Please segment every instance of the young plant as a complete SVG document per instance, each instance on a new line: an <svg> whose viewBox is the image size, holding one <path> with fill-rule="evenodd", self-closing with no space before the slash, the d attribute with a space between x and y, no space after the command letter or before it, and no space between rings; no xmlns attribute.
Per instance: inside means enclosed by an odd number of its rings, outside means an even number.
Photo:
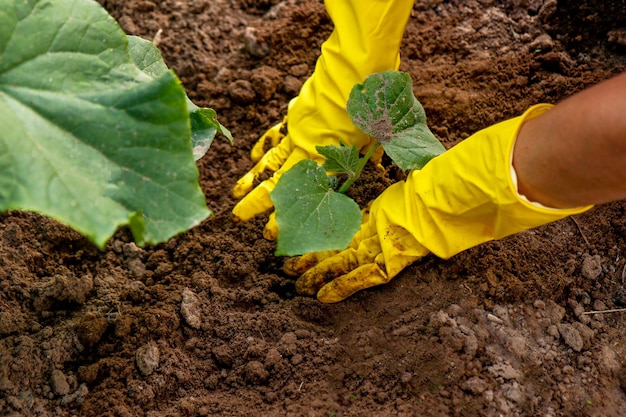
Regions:
<svg viewBox="0 0 626 417"><path fill-rule="evenodd" d="M217 132L231 136L215 119L212 109L200 109L189 101L179 80L165 65L154 45L135 37L127 37L112 17L93 0L0 0L0 127L0 211L25 210L42 213L75 228L101 248L119 226L128 225L138 243L158 243L197 224L210 214L200 187L192 147L206 148Z"/></svg>
<svg viewBox="0 0 626 417"><path fill-rule="evenodd" d="M302 160L283 174L270 196L274 203L279 230L276 256L292 256L317 251L345 249L361 224L361 213L357 204L344 194L360 173L375 150L381 146L394 163L404 170L421 169L429 160L446 150L428 128L424 109L413 94L411 78L407 73L389 71L371 75L361 84L357 84L352 90L347 103L347 111L356 127L376 140L362 158L356 147L336 146L317 147L318 152L326 159L322 167L310 160ZM345 176L346 180L341 185L337 175Z"/></svg>

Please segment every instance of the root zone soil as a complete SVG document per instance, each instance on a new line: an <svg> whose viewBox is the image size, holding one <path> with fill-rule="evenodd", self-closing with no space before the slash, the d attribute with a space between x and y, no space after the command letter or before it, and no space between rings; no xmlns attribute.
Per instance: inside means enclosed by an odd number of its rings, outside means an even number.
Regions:
<svg viewBox="0 0 626 417"><path fill-rule="evenodd" d="M287 104L313 70L320 45L333 28L320 0L235 0L143 1L101 0L128 33L155 40L197 104L212 107L236 137L236 146L217 141L199 165L202 186L216 215L194 229L158 246L138 249L122 229L102 252L62 225L34 214L8 213L0 217L0 416L385 416L626 416L626 393L624 313L583 314L590 311L626 307L625 204L621 202L593 208L590 212L467 251L445 262L430 256L406 269L388 285L366 291L333 306L293 294L293 283L279 271L284 260L273 257L274 244L261 238L266 216L241 225L230 219L232 185L252 166L248 153L256 138L284 116ZM404 36L401 69L413 76L415 93L426 109L432 129L448 148L481 128L519 114L538 102L554 103L625 69L624 9L615 2L499 1L432 1L417 1ZM402 175L391 166L382 178L369 174L357 186L364 203Z"/></svg>

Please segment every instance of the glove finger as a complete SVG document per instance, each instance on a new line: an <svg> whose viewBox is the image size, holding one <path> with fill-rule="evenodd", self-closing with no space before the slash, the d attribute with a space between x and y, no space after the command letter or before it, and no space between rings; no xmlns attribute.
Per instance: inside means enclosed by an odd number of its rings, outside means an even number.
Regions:
<svg viewBox="0 0 626 417"><path fill-rule="evenodd" d="M313 252L297 257L290 258L286 261L283 267L283 272L289 276L298 277L300 276L310 269L314 267L324 260L337 254L341 251L335 250Z"/></svg>
<svg viewBox="0 0 626 417"><path fill-rule="evenodd" d="M242 177L238 180L232 190L232 194L235 199L240 199L250 192L250 190L254 187L254 183L259 174L255 171L255 167L248 172Z"/></svg>
<svg viewBox="0 0 626 417"><path fill-rule="evenodd" d="M240 199L250 192L254 186L254 184L259 175L266 171L270 171L275 172L281 167L292 151L291 141L285 139L277 146L271 149L266 153L263 156L249 172L239 179L233 188L232 194L235 198Z"/></svg>
<svg viewBox="0 0 626 417"><path fill-rule="evenodd" d="M342 276L338 277L322 287L317 294L318 301L325 303L333 303L341 301L347 298L356 292L361 290L386 283L390 280L387 274L375 263L371 263L359 267Z"/></svg>
<svg viewBox="0 0 626 417"><path fill-rule="evenodd" d="M299 282L302 288L311 288L306 294L314 295L324 283L344 274L362 264L371 262L380 254L381 250L375 227L369 223L370 213L369 207L362 210L362 219L360 228L352 239L347 249L342 251L336 250L313 252L287 260L283 269L286 274L292 276L300 276Z"/></svg>
<svg viewBox="0 0 626 417"><path fill-rule="evenodd" d="M299 161L307 157L306 152L298 148L291 150L289 156L283 158L283 152L285 147L286 140L283 140L278 146L269 151L255 167L255 168L269 161L265 161L268 154L275 153L277 158L282 158L282 166L270 165L269 169L276 169L273 175L268 179L262 182L251 191L243 194L244 198L233 208L234 221L246 221L257 215L265 212L273 207L273 203L270 197L270 194L283 173L288 170ZM235 192L241 191L236 185L232 192L236 197ZM244 177L239 181L243 181Z"/></svg>
<svg viewBox="0 0 626 417"><path fill-rule="evenodd" d="M256 162L260 160L266 152L265 149L268 139L272 148L276 147L284 136L284 127L287 121L287 117L285 116L282 122L277 124L273 126L264 133L257 141L253 147L251 151L251 157L252 161Z"/></svg>
<svg viewBox="0 0 626 417"><path fill-rule="evenodd" d="M270 215L267 223L263 231L263 235L266 240L273 241L277 240L278 232L278 224L276 220L276 213L274 212L270 214Z"/></svg>
<svg viewBox="0 0 626 417"><path fill-rule="evenodd" d="M374 224L370 223L370 210L367 208L362 211L362 221L360 229L355 235L347 249L340 251L330 251L305 254L301 257L288 261L284 269L288 275L300 276L296 283L296 288L299 293L313 296L322 286L338 277L346 274L364 264L372 263L381 252L380 242Z"/></svg>
<svg viewBox="0 0 626 417"><path fill-rule="evenodd" d="M250 192L240 201L236 204L232 211L234 222L240 222L247 221L256 216L265 212L273 207L273 203L269 196L269 194L275 185L269 183L270 179L261 183Z"/></svg>
<svg viewBox="0 0 626 417"><path fill-rule="evenodd" d="M308 295L315 295L324 285L338 277L343 275L357 268L360 264L358 253L355 249L347 249L338 254L325 259L320 262L315 266L309 269L300 276L295 284L296 290L299 294Z"/></svg>

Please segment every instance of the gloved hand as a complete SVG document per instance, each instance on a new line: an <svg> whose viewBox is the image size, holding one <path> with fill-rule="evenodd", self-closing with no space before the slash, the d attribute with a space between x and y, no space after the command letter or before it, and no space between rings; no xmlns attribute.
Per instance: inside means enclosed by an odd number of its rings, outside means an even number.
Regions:
<svg viewBox="0 0 626 417"><path fill-rule="evenodd" d="M446 152L433 159L421 170L411 172L406 181L392 185L374 200L364 218L360 229L347 249L341 252L312 253L288 260L283 269L288 275L299 276L295 288L300 294L316 295L321 302L335 302L343 300L357 291L388 282L404 268L416 260L430 253L446 259L462 251L490 240L497 239L585 211L591 207L572 209L554 209L531 203L519 195L512 174L512 153L517 134L523 122L549 109L551 105L538 105L529 109L521 116L495 125L478 132Z"/></svg>
<svg viewBox="0 0 626 417"><path fill-rule="evenodd" d="M372 73L397 69L399 65L399 49L403 34L414 0L326 0L326 9L335 25L333 32L324 44L313 74L303 85L298 96L290 102L286 118L282 123L271 128L255 145L252 152L252 159L259 162L239 180L233 190L234 197L243 199L233 208L234 220L245 221L270 209L273 205L269 195L282 174L302 159L312 159L320 162L324 159L316 152L315 146L339 145L340 141L348 146L354 145L361 150L373 143L372 139L360 131L352 122L345 109L349 94L354 85L361 82ZM265 171L275 172L272 176L255 187L255 180ZM273 221L266 229L266 236L275 237L277 232L277 224ZM273 147L263 155L264 146L268 140Z"/></svg>

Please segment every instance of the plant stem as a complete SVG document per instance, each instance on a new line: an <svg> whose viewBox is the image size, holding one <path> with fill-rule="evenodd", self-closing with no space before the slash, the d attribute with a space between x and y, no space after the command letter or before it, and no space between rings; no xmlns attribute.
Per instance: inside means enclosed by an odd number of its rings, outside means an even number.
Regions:
<svg viewBox="0 0 626 417"><path fill-rule="evenodd" d="M381 144L379 141L376 141L374 145L372 145L363 158L359 158L359 165L358 165L354 175L350 176L342 185L338 191L340 193L344 194L354 182L360 175L363 169L373 153Z"/></svg>

